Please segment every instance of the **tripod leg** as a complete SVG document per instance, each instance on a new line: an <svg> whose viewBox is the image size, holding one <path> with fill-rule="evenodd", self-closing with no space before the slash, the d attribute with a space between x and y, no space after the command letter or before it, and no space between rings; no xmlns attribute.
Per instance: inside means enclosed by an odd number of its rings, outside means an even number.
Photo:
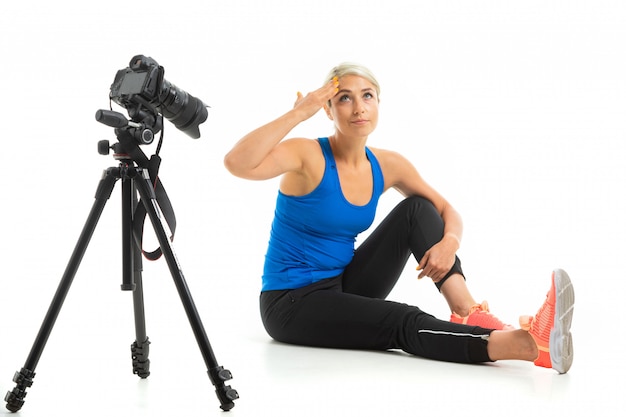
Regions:
<svg viewBox="0 0 626 417"><path fill-rule="evenodd" d="M150 374L149 345L150 343L146 333L142 275L142 256L140 248L133 235L133 215L138 202L134 181L126 178L122 183L122 202L123 278L122 290L133 290L133 299L136 340L131 346L133 373L142 378L147 378Z"/></svg>
<svg viewBox="0 0 626 417"><path fill-rule="evenodd" d="M162 251L165 258L200 349L207 367L209 376L216 389L216 393L221 404L222 410L228 411L234 407L234 400L238 398L238 392L223 383L233 378L229 371L218 365L203 325L175 254L170 239L171 234L158 205L147 170L137 170L142 176L136 177L136 186L150 219Z"/></svg>
<svg viewBox="0 0 626 417"><path fill-rule="evenodd" d="M143 379L147 378L150 374L149 346L150 342L146 334L143 295L143 289L141 271L135 271L139 273L135 277L135 282L136 286L133 292L133 299L135 318L136 340L131 346L131 355L132 359L133 373Z"/></svg>
<svg viewBox="0 0 626 417"><path fill-rule="evenodd" d="M23 405L26 394L26 389L32 385L35 374L35 370L48 339L73 280L107 201L109 199L117 178L113 175L116 171L113 167L105 171L97 189L94 203L67 266L47 313L26 361L22 369L15 373L13 380L17 386L11 391L7 392L5 399L7 403L6 408L13 412L19 411Z"/></svg>

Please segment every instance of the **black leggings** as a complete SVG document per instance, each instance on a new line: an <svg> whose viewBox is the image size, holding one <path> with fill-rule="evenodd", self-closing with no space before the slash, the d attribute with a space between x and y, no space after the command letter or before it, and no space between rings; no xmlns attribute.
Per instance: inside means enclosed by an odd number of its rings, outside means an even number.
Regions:
<svg viewBox="0 0 626 417"><path fill-rule="evenodd" d="M443 221L429 200L418 197L409 197L400 203L356 250L353 259L340 276L324 280L299 289L262 292L260 298L261 314L264 325L269 335L277 341L293 344L337 348L378 350L399 349L418 356L452 362L474 363L490 361L487 352L487 339L492 330L462 325L440 320L414 306L385 300L399 278L411 253L419 261L426 251L443 237ZM458 258L446 278L455 273L463 274ZM445 280L438 282L439 289Z"/></svg>

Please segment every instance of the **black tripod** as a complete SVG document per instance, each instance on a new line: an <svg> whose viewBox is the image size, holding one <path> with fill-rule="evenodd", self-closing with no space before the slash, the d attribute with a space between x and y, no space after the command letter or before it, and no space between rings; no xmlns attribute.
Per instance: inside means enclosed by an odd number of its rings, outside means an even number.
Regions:
<svg viewBox="0 0 626 417"><path fill-rule="evenodd" d="M23 405L27 387L32 386L36 367L100 217L117 181L122 180L122 225L123 277L122 290L133 292L136 339L131 348L133 373L144 379L149 375L149 340L146 334L142 282L142 255L140 239L136 235L137 223L145 219L137 214L137 208L143 208L150 219L164 257L167 263L208 370L209 377L216 390L221 410L228 411L234 407L233 401L238 398L238 392L224 383L232 378L231 373L218 364L170 241L171 233L160 206L155 189L158 182L150 178L148 160L138 146L137 135L146 135L146 129L137 130L136 123L133 128L122 114L99 110L99 121L112 126L125 126L116 130L118 141L113 147L116 159L120 161L119 166L106 169L96 191L95 200L68 264L24 366L14 376L15 388L5 395L6 408L13 412L19 411ZM112 118L115 122L106 122L105 118ZM104 141L106 151L108 155L108 142ZM100 153L104 152L100 143Z"/></svg>

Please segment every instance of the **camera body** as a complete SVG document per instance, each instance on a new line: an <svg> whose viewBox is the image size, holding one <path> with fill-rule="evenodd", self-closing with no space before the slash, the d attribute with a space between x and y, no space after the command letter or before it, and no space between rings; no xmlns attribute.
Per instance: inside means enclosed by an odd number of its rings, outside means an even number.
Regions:
<svg viewBox="0 0 626 417"><path fill-rule="evenodd" d="M199 125L205 121L208 116L207 106L200 100L169 82L164 77L164 68L153 59L142 55L138 55L132 58L127 68L118 70L110 89L110 99L127 109L132 119L145 118L145 110L155 115L161 114L183 132L195 139L200 137Z"/></svg>

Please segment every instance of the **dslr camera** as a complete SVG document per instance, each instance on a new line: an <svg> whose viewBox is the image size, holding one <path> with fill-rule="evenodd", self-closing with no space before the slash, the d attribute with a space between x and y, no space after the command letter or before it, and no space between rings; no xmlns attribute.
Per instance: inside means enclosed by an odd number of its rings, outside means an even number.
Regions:
<svg viewBox="0 0 626 417"><path fill-rule="evenodd" d="M118 71L110 90L110 99L126 109L133 121L143 121L147 118L151 119L161 114L178 129L195 139L200 137L199 125L207 120L208 114L207 106L202 101L164 79L164 68L153 59L142 55L136 55L131 60L128 67ZM158 123L156 117L153 122Z"/></svg>

